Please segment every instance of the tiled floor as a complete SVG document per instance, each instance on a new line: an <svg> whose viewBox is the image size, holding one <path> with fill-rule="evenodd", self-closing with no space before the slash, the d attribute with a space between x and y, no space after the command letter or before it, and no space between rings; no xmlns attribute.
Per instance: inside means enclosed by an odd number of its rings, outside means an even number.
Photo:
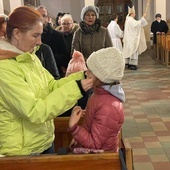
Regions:
<svg viewBox="0 0 170 170"><path fill-rule="evenodd" d="M151 54L152 54L150 49L142 54L139 58L139 67L136 71L125 69L125 75L122 81L124 90L126 95L126 102L124 103L125 113L125 122L123 128L123 137L127 137L133 149L134 161L134 170L170 170L170 67L169 69L162 65L158 63L158 61L152 59Z"/></svg>

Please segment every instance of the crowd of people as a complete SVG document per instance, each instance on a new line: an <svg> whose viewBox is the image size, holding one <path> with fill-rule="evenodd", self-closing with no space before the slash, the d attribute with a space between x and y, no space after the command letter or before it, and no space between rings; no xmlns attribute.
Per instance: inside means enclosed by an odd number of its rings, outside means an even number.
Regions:
<svg viewBox="0 0 170 170"><path fill-rule="evenodd" d="M113 14L112 19L107 28L102 26L99 16L99 8L92 5L84 6L80 15L81 21L77 24L69 13L58 13L56 20L56 30L52 26L48 11L45 6L39 6L35 8L25 6L21 6L13 10L8 16L4 14L0 15L0 81L1 85L0 92L0 155L28 155L40 153L45 154L55 152L54 147L54 118L69 113L70 118L68 126L68 132L72 133L73 139L70 145L71 148L80 147L82 148L93 149L111 150L118 153L119 145L119 136L124 120L123 102L125 102L125 95L122 88L121 79L123 78L125 66L131 70L136 70L138 66L138 55L146 50L146 42L143 27L147 25L145 13L139 21L135 20L135 11L134 7L128 9L128 14L125 21L125 30L121 30L118 24L118 14ZM66 77L66 71L75 50L82 54L87 70L74 71ZM159 33L167 33L168 29L165 22L161 20L161 15L157 13L156 17L157 21L152 24L151 30L155 35ZM84 120L82 125L78 125L78 121L84 115Z"/></svg>

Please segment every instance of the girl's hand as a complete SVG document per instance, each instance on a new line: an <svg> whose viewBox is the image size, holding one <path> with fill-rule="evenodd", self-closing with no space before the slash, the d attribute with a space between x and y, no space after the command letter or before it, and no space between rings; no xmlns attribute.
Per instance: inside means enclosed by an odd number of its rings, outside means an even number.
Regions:
<svg viewBox="0 0 170 170"><path fill-rule="evenodd" d="M83 114L84 116L84 110L82 110L80 106L75 106L72 111L69 121L69 128L71 128L76 124L77 124L80 119L82 116Z"/></svg>
<svg viewBox="0 0 170 170"><path fill-rule="evenodd" d="M73 138L69 145L70 150L71 149L75 147L76 147L77 143L74 139L75 138Z"/></svg>

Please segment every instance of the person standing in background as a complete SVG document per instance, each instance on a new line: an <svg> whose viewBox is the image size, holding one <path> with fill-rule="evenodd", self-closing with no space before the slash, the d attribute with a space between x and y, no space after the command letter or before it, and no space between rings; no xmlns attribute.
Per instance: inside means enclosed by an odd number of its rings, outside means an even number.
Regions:
<svg viewBox="0 0 170 170"><path fill-rule="evenodd" d="M56 28L61 25L61 18L66 14L61 12L60 12L57 14L56 21Z"/></svg>
<svg viewBox="0 0 170 170"><path fill-rule="evenodd" d="M67 63L65 63L65 60L68 60L69 56L69 53L67 49L66 42L65 42L63 34L53 29L50 23L49 22L49 18L47 9L43 6L38 6L36 9L41 15L43 18L43 23L44 27L43 32L41 36L42 40L43 43L49 45L51 48L53 52L55 59L60 75L60 77L64 77L66 75L63 72L62 67L67 67Z"/></svg>
<svg viewBox="0 0 170 170"><path fill-rule="evenodd" d="M129 70L136 70L138 65L138 55L145 51L147 48L145 36L143 27L147 25L147 22L145 18L143 18L147 15L145 13L142 18L139 21L135 20L135 15L136 17L134 6L132 8L128 7L128 14L125 21L125 25L123 41L123 54L125 59L125 63Z"/></svg>
<svg viewBox="0 0 170 170"><path fill-rule="evenodd" d="M80 19L81 17L81 21L79 24L79 28L75 31L72 42L72 55L74 51L75 50L81 52L83 55L86 62L87 59L93 52L98 50L102 48L111 47L113 46L112 43L108 30L102 26L101 27L101 22L99 18L99 8L95 6L89 5L87 6L86 6L82 9ZM91 91L87 91L87 96L79 100L79 104L78 105L85 109L88 98L91 94Z"/></svg>
<svg viewBox="0 0 170 170"><path fill-rule="evenodd" d="M114 13L112 16L112 20L109 24L107 28L110 34L113 45L115 47L122 51L123 50L122 48L122 44L121 39L123 36L123 32L120 28L120 27L117 23L118 19L118 15Z"/></svg>
<svg viewBox="0 0 170 170"><path fill-rule="evenodd" d="M166 34L168 31L168 27L167 23L163 20L161 18L161 13L160 15L159 13L155 15L156 20L152 22L151 27L151 31L153 34L153 43L156 44L156 34Z"/></svg>
<svg viewBox="0 0 170 170"><path fill-rule="evenodd" d="M72 54L74 50L74 49L81 52L85 58L85 60L89 57L91 53L98 50L102 48L111 47L113 46L112 43L109 33L107 29L101 26L101 22L99 18L99 8L95 6L89 5L83 8L81 12L81 22L79 23L79 27L76 31L73 37L72 46Z"/></svg>
<svg viewBox="0 0 170 170"><path fill-rule="evenodd" d="M36 52L37 57L39 58L44 68L45 68L52 74L55 79L60 79L60 76L57 66L54 56L54 55L50 47L51 46L49 46L46 44L44 44L42 43L39 48Z"/></svg>
<svg viewBox="0 0 170 170"><path fill-rule="evenodd" d="M73 19L71 15L69 14L65 14L61 19L61 25L57 27L57 30L61 32L64 36L65 41L67 46L68 52L69 50L69 55L68 60L65 61L66 64L67 62L67 66L69 62L72 57L71 49L73 36L75 31L79 28L78 24L73 22ZM64 68L62 69L66 69L68 68Z"/></svg>

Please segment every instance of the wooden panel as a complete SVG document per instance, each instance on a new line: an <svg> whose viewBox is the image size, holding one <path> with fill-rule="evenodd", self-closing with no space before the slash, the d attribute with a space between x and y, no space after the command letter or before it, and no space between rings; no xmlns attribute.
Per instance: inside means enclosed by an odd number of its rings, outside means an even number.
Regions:
<svg viewBox="0 0 170 170"><path fill-rule="evenodd" d="M0 159L0 169L5 170L57 170L55 169L64 170L91 170L89 169L97 170L101 170L105 169L109 170L113 170L113 166L115 170L121 170L121 166L118 153L103 153L101 154L87 154L72 155L74 154L68 155L63 155L65 156L59 155L46 155L31 157L30 156L1 158Z"/></svg>
<svg viewBox="0 0 170 170"><path fill-rule="evenodd" d="M161 38L161 44L164 49L166 46L166 35L162 35Z"/></svg>
<svg viewBox="0 0 170 170"><path fill-rule="evenodd" d="M69 117L58 117L54 119L55 131L55 138L54 142L55 146L55 150L57 153L58 149L58 148L65 147L63 148L67 148L69 145L72 139L72 136L69 132L68 134L67 128L68 130ZM83 119L84 118L80 119L79 124L82 124Z"/></svg>
<svg viewBox="0 0 170 170"><path fill-rule="evenodd" d="M166 48L166 49L170 50L170 43L169 45L170 39L170 35L168 33L166 36L166 46L165 44Z"/></svg>

